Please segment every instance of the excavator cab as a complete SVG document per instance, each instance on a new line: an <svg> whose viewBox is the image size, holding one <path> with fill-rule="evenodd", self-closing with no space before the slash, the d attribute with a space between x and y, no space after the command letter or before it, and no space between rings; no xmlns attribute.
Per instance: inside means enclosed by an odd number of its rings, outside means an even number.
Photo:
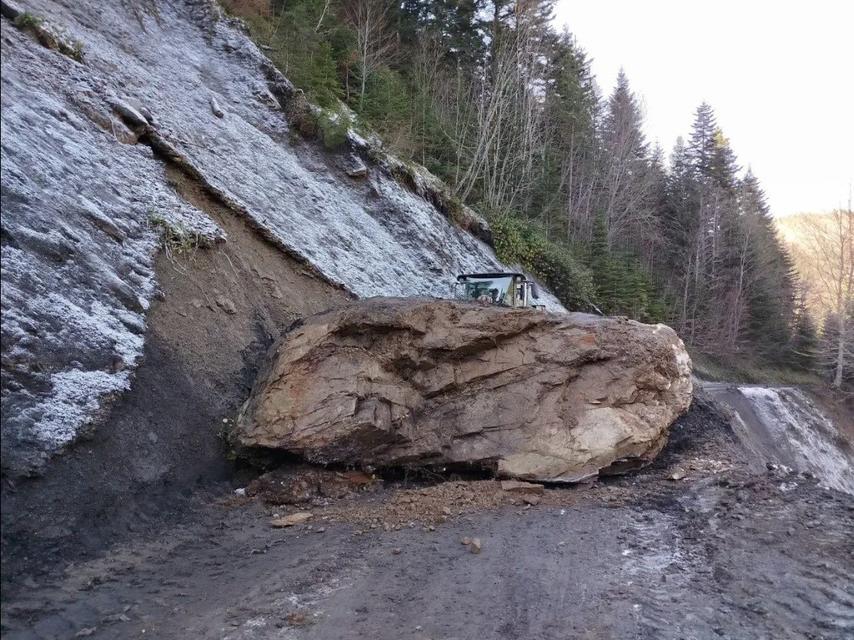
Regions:
<svg viewBox="0 0 854 640"><path fill-rule="evenodd" d="M458 275L455 287L455 298L463 300L473 301L486 305L495 305L519 308L541 308L545 305L538 305L535 301L539 299L539 293L536 284L521 273L484 273L464 274Z"/></svg>

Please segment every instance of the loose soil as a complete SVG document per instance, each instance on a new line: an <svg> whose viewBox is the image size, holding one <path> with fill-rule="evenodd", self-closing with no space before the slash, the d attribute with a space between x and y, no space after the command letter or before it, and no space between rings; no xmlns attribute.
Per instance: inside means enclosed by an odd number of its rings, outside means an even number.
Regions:
<svg viewBox="0 0 854 640"><path fill-rule="evenodd" d="M851 496L821 489L814 479L773 468L753 473L726 422L710 407L698 404L674 426L669 444L655 464L641 472L580 487L549 487L537 506L526 505L491 480L358 482L351 490L313 494L297 504L275 505L228 490L217 496L196 496L182 521L145 540L115 546L98 558L19 577L4 600L4 638L186 638L239 640L285 638L519 638L641 638L645 639L708 638L849 638L854 630L854 501ZM271 527L271 518L299 511L313 513L306 523L286 528ZM475 555L462 539L479 537L483 549Z"/></svg>
<svg viewBox="0 0 854 640"><path fill-rule="evenodd" d="M182 514L198 491L232 479L236 471L222 436L246 397L274 337L298 319L351 299L348 294L317 277L310 269L267 242L246 221L208 196L201 186L170 165L165 165L166 176L182 197L211 216L227 232L228 241L213 248L160 252L156 264L161 294L148 313L144 359L136 373L132 388L113 406L109 418L94 430L92 439L80 442L50 463L44 477L2 482L2 548L4 581L37 563L52 563L80 559L102 551L114 542L150 536Z"/></svg>
<svg viewBox="0 0 854 640"><path fill-rule="evenodd" d="M673 427L668 445L653 465L643 471L582 486L548 488L534 501L503 491L497 480L453 476L373 478L340 470L331 473L342 482L286 462L284 474L304 480L305 496L284 500L229 460L220 432L227 427L246 396L273 337L300 317L348 300L348 296L262 240L244 221L210 199L193 183L167 168L178 192L217 219L230 240L215 249L160 256L157 267L164 296L150 311L145 358L131 391L115 405L109 422L52 464L44 478L3 485L3 638L14 639L86 637L112 639L435 638L601 639L620 638L848 638L854 634L854 498L820 488L816 480L759 464L740 447L725 418L700 401ZM312 513L305 523L278 529L270 521L299 511ZM464 538L481 540L481 553L472 553Z"/></svg>

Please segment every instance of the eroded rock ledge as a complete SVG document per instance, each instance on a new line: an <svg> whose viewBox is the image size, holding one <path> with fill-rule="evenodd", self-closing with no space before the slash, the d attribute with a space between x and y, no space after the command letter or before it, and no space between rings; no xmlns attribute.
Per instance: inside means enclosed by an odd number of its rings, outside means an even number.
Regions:
<svg viewBox="0 0 854 640"><path fill-rule="evenodd" d="M346 146L330 151L304 137L289 117L299 93L213 0L154 0L143 2L104 2L96 0L0 0L3 143L0 158L2 193L2 383L0 389L3 473L17 476L43 473L47 460L110 420L110 407L131 388L148 340L150 310L163 295L154 266L158 249L172 246L223 251L231 241L219 224L178 194L166 172L176 168L281 252L283 261L294 257L319 278L356 295L443 295L457 273L503 270L473 215L457 210L441 184L420 168L404 165L353 132ZM354 176L349 164L356 155L363 166ZM555 298L545 297L551 309L562 308Z"/></svg>
<svg viewBox="0 0 854 640"><path fill-rule="evenodd" d="M603 473L620 471L650 462L664 445L669 426L691 403L690 359L675 332L668 327L580 314L554 314L425 299L371 298L309 318L280 341L238 419L235 434L238 445L286 450L315 462L375 466L474 463L495 470L499 476L546 481L571 482Z"/></svg>

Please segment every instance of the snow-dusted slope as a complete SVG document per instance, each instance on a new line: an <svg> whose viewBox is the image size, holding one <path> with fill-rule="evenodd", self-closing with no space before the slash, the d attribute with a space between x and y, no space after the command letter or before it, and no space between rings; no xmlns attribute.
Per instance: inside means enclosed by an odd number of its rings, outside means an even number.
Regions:
<svg viewBox="0 0 854 640"><path fill-rule="evenodd" d="M775 388L744 386L738 389L750 402L755 414L777 452L778 459L789 466L815 474L818 478L832 488L854 494L854 459L841 447L842 439L835 425L800 390L793 388Z"/></svg>
<svg viewBox="0 0 854 640"><path fill-rule="evenodd" d="M809 472L830 488L854 494L854 459L851 449L831 419L801 390L791 387L736 386L728 384L704 382L698 385L731 416L734 430L748 455L751 464L758 470L764 470L766 463L778 464L802 472Z"/></svg>
<svg viewBox="0 0 854 640"><path fill-rule="evenodd" d="M82 45L83 62L40 45L30 32L17 29L6 16L2 22L2 52L3 466L18 472L37 468L46 456L73 440L97 415L105 398L127 388L143 347L146 310L157 289L153 265L157 234L152 218L191 231L207 242L223 240L224 234L206 215L182 201L165 180L163 164L122 122L115 105L128 105L144 115L201 177L286 249L306 259L325 277L359 295L447 295L450 282L458 272L501 268L487 245L450 223L432 204L402 186L375 166L366 180L348 179L337 160L291 131L279 102L271 93L269 64L253 43L208 0L150 0L146 2L101 2L97 0L4 0L4 14L14 7L38 17L67 43ZM225 113L219 118L211 107L212 98ZM551 309L561 307L549 297Z"/></svg>

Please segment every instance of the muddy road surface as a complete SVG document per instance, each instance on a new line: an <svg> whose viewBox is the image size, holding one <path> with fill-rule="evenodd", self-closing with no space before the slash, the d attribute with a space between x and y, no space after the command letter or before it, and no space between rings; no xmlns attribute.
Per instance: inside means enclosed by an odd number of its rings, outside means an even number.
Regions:
<svg viewBox="0 0 854 640"><path fill-rule="evenodd" d="M315 516L307 523L284 529L270 527L271 518L282 510L248 499L234 500L231 488L198 497L179 522L165 523L157 535L113 547L101 556L57 566L40 566L5 577L3 605L3 637L12 640L35 638L296 639L378 638L449 639L489 638L554 639L852 638L854 627L854 497L824 487L814 477L780 468L754 469L727 423L708 407L696 406L674 429L669 445L655 464L643 472L582 487L547 489L538 505L510 504L485 509L479 497L489 484L460 482L437 522L434 505L417 501L426 485L398 480L370 493L351 496L331 505L308 506ZM365 515L382 509L401 495L412 517L373 528ZM461 543L464 538L479 538L480 554Z"/></svg>

